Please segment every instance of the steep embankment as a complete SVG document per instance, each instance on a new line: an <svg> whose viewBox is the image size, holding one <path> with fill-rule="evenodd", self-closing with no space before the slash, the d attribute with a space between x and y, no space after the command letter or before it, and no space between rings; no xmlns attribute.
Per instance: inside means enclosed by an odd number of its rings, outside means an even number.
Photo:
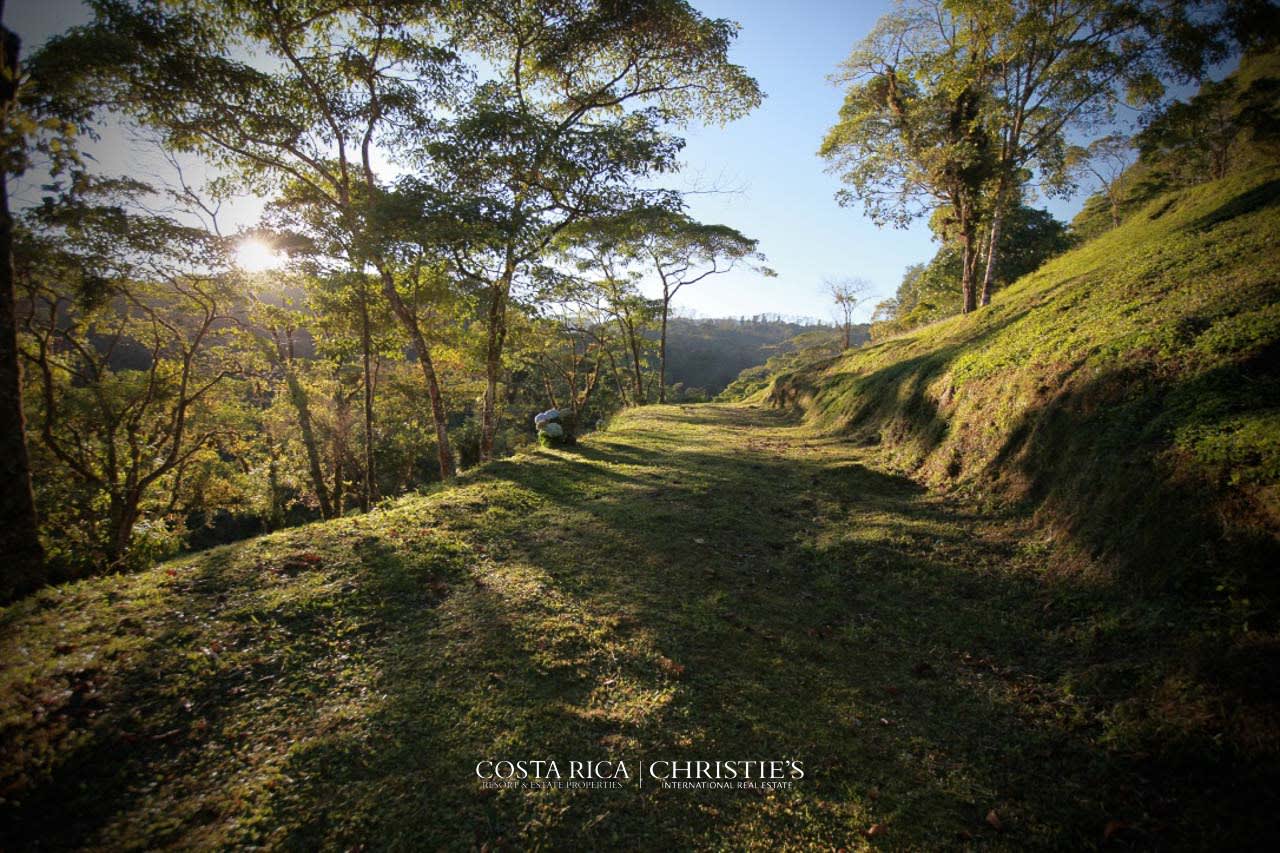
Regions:
<svg viewBox="0 0 1280 853"><path fill-rule="evenodd" d="M1280 518L1280 171L1272 166L1164 196L1136 212L1120 227L1055 260L1000 293L992 306L858 351L830 364L776 378L767 396L776 405L799 407L814 425L881 448L880 457L930 483L1018 499L1075 554L1072 560L1060 549L1056 566L1115 579L1117 569L1128 589L1156 594L1174 589L1215 599L1237 626L1274 628Z"/></svg>

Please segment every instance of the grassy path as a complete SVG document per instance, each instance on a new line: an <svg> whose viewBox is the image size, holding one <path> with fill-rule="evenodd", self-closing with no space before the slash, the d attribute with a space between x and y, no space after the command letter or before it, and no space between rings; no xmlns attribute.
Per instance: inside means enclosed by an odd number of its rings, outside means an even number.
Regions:
<svg viewBox="0 0 1280 853"><path fill-rule="evenodd" d="M1087 706L1068 698L1071 673L1086 671L1098 650L1069 588L1041 583L1037 557L1016 524L936 496L870 465L867 449L809 434L764 410L704 406L645 408L570 452L545 451L496 464L452 489L365 517L315 525L204 553L134 577L102 579L49 591L0 615L4 849L22 849L35 839L109 847L267 844L299 848L500 849L504 846L794 848L1082 847L1100 844L1109 819L1152 824L1163 818L1138 769L1105 757ZM635 764L655 760L797 759L806 777L786 791L682 791L634 784ZM621 790L482 791L473 773L478 760L627 760L634 780Z"/></svg>

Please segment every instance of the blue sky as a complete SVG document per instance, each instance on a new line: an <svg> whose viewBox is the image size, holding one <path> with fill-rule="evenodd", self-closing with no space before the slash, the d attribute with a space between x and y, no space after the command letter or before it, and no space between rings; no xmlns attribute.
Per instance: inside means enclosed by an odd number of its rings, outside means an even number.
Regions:
<svg viewBox="0 0 1280 853"><path fill-rule="evenodd" d="M699 0L696 5L707 15L737 20L743 27L730 56L756 78L767 96L762 106L746 118L725 127L696 128L683 155L689 171L742 190L740 195L691 197L691 211L698 218L730 224L757 240L779 277L771 279L737 271L703 282L679 295L683 306L705 316L765 313L800 314L826 318L831 311L821 289L825 277L860 276L872 283L876 300L892 294L906 265L930 257L934 249L928 229L923 223L909 230L878 229L855 208L840 208L832 198L840 186L815 153L827 128L834 122L843 94L826 79L889 6L889 2L846 2L745 0Z"/></svg>
<svg viewBox="0 0 1280 853"><path fill-rule="evenodd" d="M736 20L743 28L730 56L756 78L768 97L755 113L726 127L697 128L691 135L683 157L690 171L744 190L740 195L691 197L691 211L700 219L730 224L757 240L779 277L773 280L737 270L680 293L681 307L705 316L778 313L830 318L829 298L823 294L823 279L854 276L866 279L873 288L859 316L867 318L875 302L893 295L907 265L929 259L937 249L927 225L920 221L908 230L875 227L857 207L842 208L833 200L840 182L824 171L824 162L815 154L822 138L837 116L843 93L826 79L892 4L873 0L834 3L829 0L693 0L706 15ZM1065 220L1076 214L1087 192L1067 201L1034 201Z"/></svg>
<svg viewBox="0 0 1280 853"><path fill-rule="evenodd" d="M686 167L683 185L734 191L690 196L691 214L705 221L726 223L759 240L777 279L739 270L705 280L679 294L678 308L704 316L748 316L760 313L830 317L829 300L821 291L824 278L856 276L869 280L873 291L861 315L867 316L875 302L892 294L907 265L928 259L936 248L923 222L907 230L877 228L856 208L839 208L833 197L839 185L815 153L826 130L834 121L843 95L826 78L888 8L890 2L810 0L692 0L706 15L736 20L743 28L730 56L756 78L768 97L756 112L725 127L691 127L683 157ZM77 0L9 0L5 20L33 47L49 35L87 17ZM101 157L104 168L124 168L129 151L114 150ZM1082 202L1083 193L1070 202L1048 205L1062 219L1071 216ZM234 212L236 220L251 220L261 206L247 201ZM104 141L115 149L127 149L129 144L113 133Z"/></svg>

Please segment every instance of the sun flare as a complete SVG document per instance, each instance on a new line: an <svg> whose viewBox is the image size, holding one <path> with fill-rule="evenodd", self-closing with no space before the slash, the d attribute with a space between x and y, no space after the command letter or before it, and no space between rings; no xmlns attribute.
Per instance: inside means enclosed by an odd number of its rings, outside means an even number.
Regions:
<svg viewBox="0 0 1280 853"><path fill-rule="evenodd" d="M243 270L250 273L258 273L279 267L283 262L283 256L268 244L258 238L248 238L240 243L236 251L236 263Z"/></svg>

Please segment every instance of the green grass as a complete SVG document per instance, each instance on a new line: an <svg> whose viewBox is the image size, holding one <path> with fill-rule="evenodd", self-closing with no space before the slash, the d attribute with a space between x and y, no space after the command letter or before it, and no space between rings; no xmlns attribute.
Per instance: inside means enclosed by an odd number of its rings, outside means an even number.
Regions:
<svg viewBox="0 0 1280 853"><path fill-rule="evenodd" d="M312 525L195 555L137 574L88 580L46 590L0 613L0 847L383 849L623 848L800 849L1243 848L1274 835L1280 749L1280 644L1274 602L1280 454L1279 171L1272 167L1174 194L1007 289L990 308L774 380L768 399L797 413L754 407L645 407L572 450L545 449L475 470L456 485L365 516ZM642 760L799 759L807 774L793 789L769 792L661 790L484 790L473 776L479 760Z"/></svg>
<svg viewBox="0 0 1280 853"><path fill-rule="evenodd" d="M1119 227L1052 261L999 294L991 307L862 349L825 366L776 377L768 397L776 404L799 406L816 427L881 445L884 462L932 485L1018 500L1080 554L1080 570L1117 572L1145 591L1213 592L1229 578L1241 595L1273 604L1280 593L1276 531L1280 528L1280 172L1273 165L1160 197ZM1254 612L1255 623L1275 627L1274 613Z"/></svg>
<svg viewBox="0 0 1280 853"><path fill-rule="evenodd" d="M0 614L3 848L267 847L349 849L651 848L786 849L1086 848L1101 845L1111 820L1112 844L1189 846L1259 839L1274 813L1266 766L1250 766L1221 749L1222 772L1174 767L1117 745L1116 691L1125 696L1151 657L1139 644L1159 612L1116 605L1107 590L1053 571L1043 537L1020 515L933 492L881 466L879 449L813 430L761 408L651 407L621 416L613 428L572 450L542 450L470 473L458 486L360 517L313 525L184 558L136 575L95 579L46 590ZM482 790L473 775L478 760L800 759L807 774L792 790L772 792L659 790Z"/></svg>

